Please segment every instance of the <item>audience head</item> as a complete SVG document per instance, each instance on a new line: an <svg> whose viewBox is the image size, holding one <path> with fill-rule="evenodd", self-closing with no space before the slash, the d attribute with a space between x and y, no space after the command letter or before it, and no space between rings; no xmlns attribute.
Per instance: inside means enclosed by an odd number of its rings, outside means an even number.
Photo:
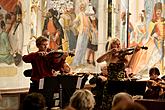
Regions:
<svg viewBox="0 0 165 110"><path fill-rule="evenodd" d="M64 109L65 110L77 110L73 108L74 107L69 106Z"/></svg>
<svg viewBox="0 0 165 110"><path fill-rule="evenodd" d="M150 79L154 79L153 80L158 78L158 77L160 74L160 72L158 68L157 67L153 67L149 70L149 73Z"/></svg>
<svg viewBox="0 0 165 110"><path fill-rule="evenodd" d="M68 63L64 63L62 69L61 67L61 72L65 73L66 74L70 72L71 70L71 69Z"/></svg>
<svg viewBox="0 0 165 110"><path fill-rule="evenodd" d="M73 94L70 99L70 104L69 105L77 110L92 110L93 109L95 104L95 100L93 94L91 93L92 92L86 89L79 89L81 90L76 90Z"/></svg>
<svg viewBox="0 0 165 110"><path fill-rule="evenodd" d="M43 95L39 93L30 93L32 94L28 94L25 98L23 102L23 110L45 110L46 104L45 99Z"/></svg>
<svg viewBox="0 0 165 110"><path fill-rule="evenodd" d="M108 76L106 75L108 75L107 64L103 62L101 64L101 71L102 75Z"/></svg>
<svg viewBox="0 0 165 110"><path fill-rule="evenodd" d="M116 106L111 109L113 110L146 110L146 108L142 105L136 102L133 103L121 104L120 103L116 105Z"/></svg>
<svg viewBox="0 0 165 110"><path fill-rule="evenodd" d="M37 49L38 47L40 51L45 51L48 47L49 43L49 39L47 37L41 36L36 39L36 43Z"/></svg>
<svg viewBox="0 0 165 110"><path fill-rule="evenodd" d="M113 98L112 103L112 107L116 106L118 103L122 103L125 104L130 102L134 102L133 98L132 97L132 96L127 93L123 92L119 92L121 93L117 93Z"/></svg>

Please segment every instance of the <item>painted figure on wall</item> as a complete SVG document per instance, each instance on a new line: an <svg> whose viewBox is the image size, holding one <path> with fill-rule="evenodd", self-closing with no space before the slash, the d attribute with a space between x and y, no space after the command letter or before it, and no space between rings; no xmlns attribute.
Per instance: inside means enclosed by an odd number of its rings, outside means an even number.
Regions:
<svg viewBox="0 0 165 110"><path fill-rule="evenodd" d="M164 34L165 27L164 22L165 24L165 20L162 16L162 3L160 2L156 2L153 9L153 15L147 27L147 23L146 26L146 39L144 39L144 45L148 47L148 50L146 51L140 51L138 56L136 58L139 60L135 63L134 68L134 72L139 73L143 73L148 71L148 69L154 66L160 68L160 72L163 68L163 66L162 62L164 54L163 45L164 36L163 38ZM148 26L148 30L147 28Z"/></svg>
<svg viewBox="0 0 165 110"><path fill-rule="evenodd" d="M14 58L12 54L12 49L8 38L8 34L6 30L6 26L4 21L2 20L1 19L0 26L0 30L1 28L0 35L0 63L5 63L9 65L13 63L14 63Z"/></svg>
<svg viewBox="0 0 165 110"><path fill-rule="evenodd" d="M62 15L61 13L59 21L63 29L64 33L64 39L62 39L62 44L64 52L65 51L75 51L76 47L77 38L74 33L73 30L74 30L73 26L73 22L74 18L73 19L71 15L70 12L71 14L70 10L71 12L70 6L63 6L62 9L63 7L62 11L63 9ZM66 58L66 63L67 61L70 65L72 63L73 59L73 57L69 56Z"/></svg>
<svg viewBox="0 0 165 110"><path fill-rule="evenodd" d="M63 43L64 45L67 41L68 43L68 47L65 46L64 48L66 48L63 50L69 51L67 50L71 51L75 50L76 46L76 37L75 37L73 32L72 29L72 19L69 13L69 9L67 7L63 7L64 9L63 8L63 12L60 16L60 17L59 21L63 29L64 33L64 37L65 41Z"/></svg>
<svg viewBox="0 0 165 110"><path fill-rule="evenodd" d="M22 59L22 55L23 43L24 36L22 20L22 6L21 1L17 0L11 1L11 0L6 3L4 0L2 0L0 3L1 7L1 11L2 9L6 11L6 13L2 13L5 15L5 22L6 30L10 45L12 50L11 52L14 58L14 62L17 67L20 63ZM14 4L9 4L12 2Z"/></svg>
<svg viewBox="0 0 165 110"><path fill-rule="evenodd" d="M135 30L136 36L135 34L136 38L136 42L139 44L143 44L142 45L144 44L143 39L145 39L146 33L146 24L144 14L143 12L140 12L138 16L138 21L135 25Z"/></svg>
<svg viewBox="0 0 165 110"><path fill-rule="evenodd" d="M36 37L37 35L37 12L38 8L37 10L38 7L36 5L32 5L31 8L31 40L32 38L32 37Z"/></svg>
<svg viewBox="0 0 165 110"><path fill-rule="evenodd" d="M134 37L134 28L131 22L130 21L130 17L131 13L128 14L129 23L128 24L128 35L126 34L127 32L126 28L127 30L126 17L126 12L122 12L121 15L121 27L120 32L121 46L126 48L127 46L126 38L127 39L128 37L128 46L129 46L133 45Z"/></svg>
<svg viewBox="0 0 165 110"><path fill-rule="evenodd" d="M44 20L43 35L48 37L50 41L49 48L56 50L61 49L62 49L62 39L64 36L63 30L62 27L59 22L56 16L57 16L58 12L52 8L53 9L49 9L47 14L46 17L45 22Z"/></svg>
<svg viewBox="0 0 165 110"><path fill-rule="evenodd" d="M22 54L23 44L24 33L23 31L22 16L22 6L21 2L17 2L17 5L16 5L14 13L11 14L11 18L12 22L11 29L9 32L9 38L14 54L15 60L15 64L17 65L21 62L22 58L21 59Z"/></svg>
<svg viewBox="0 0 165 110"><path fill-rule="evenodd" d="M93 9L95 13L95 14L90 16L89 18L91 22L92 31L91 32L91 36L88 41L87 50L88 48L87 53L87 63L89 64L93 64L91 65L96 66L95 61L95 53L98 49L98 20L96 16L96 10L93 6Z"/></svg>
<svg viewBox="0 0 165 110"><path fill-rule="evenodd" d="M154 7L153 14L152 18L149 24L149 36L151 36L152 40L153 43L154 41L154 50L152 54L149 54L152 56L149 56L149 63L151 66L154 65L160 65L156 63L160 63L163 58L164 54L163 46L164 42L165 32L164 34L165 28L165 18L162 17L162 13L163 9L162 4L161 2L157 2ZM149 44L148 46L150 46Z"/></svg>
<svg viewBox="0 0 165 110"><path fill-rule="evenodd" d="M78 35L76 48L75 52L75 56L72 64L73 66L77 66L84 65L86 63L85 58L87 47L88 41L90 34L91 24L89 18L85 13L85 9L86 7L85 3L81 3L79 9L80 7L80 13L79 13L74 21L75 24L78 24L78 30L79 34Z"/></svg>

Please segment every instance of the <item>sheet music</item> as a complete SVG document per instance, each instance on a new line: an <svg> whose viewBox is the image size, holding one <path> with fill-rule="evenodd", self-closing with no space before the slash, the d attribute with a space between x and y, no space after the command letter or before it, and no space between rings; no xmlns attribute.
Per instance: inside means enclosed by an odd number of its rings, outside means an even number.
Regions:
<svg viewBox="0 0 165 110"><path fill-rule="evenodd" d="M79 89L80 89L82 81L82 79L85 77L78 77L77 82L76 88Z"/></svg>
<svg viewBox="0 0 165 110"><path fill-rule="evenodd" d="M44 85L44 78L42 78L41 80L40 78L39 85L39 89L43 89Z"/></svg>

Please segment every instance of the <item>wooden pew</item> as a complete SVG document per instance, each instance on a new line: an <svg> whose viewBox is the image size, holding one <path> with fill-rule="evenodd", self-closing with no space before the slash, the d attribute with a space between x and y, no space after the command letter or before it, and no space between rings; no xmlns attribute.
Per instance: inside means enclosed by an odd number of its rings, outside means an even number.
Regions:
<svg viewBox="0 0 165 110"><path fill-rule="evenodd" d="M160 100L146 99L138 99L134 101L137 102L141 104L145 107L146 107L147 110L165 110L165 100L163 101L164 100Z"/></svg>

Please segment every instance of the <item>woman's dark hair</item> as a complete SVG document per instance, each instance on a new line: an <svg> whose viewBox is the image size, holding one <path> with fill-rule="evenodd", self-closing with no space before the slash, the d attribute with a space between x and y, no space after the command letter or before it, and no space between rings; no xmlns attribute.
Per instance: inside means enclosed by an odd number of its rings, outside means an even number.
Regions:
<svg viewBox="0 0 165 110"><path fill-rule="evenodd" d="M158 68L156 67L152 67L149 71L149 75L152 75L154 72L156 75L160 75L160 72Z"/></svg>

